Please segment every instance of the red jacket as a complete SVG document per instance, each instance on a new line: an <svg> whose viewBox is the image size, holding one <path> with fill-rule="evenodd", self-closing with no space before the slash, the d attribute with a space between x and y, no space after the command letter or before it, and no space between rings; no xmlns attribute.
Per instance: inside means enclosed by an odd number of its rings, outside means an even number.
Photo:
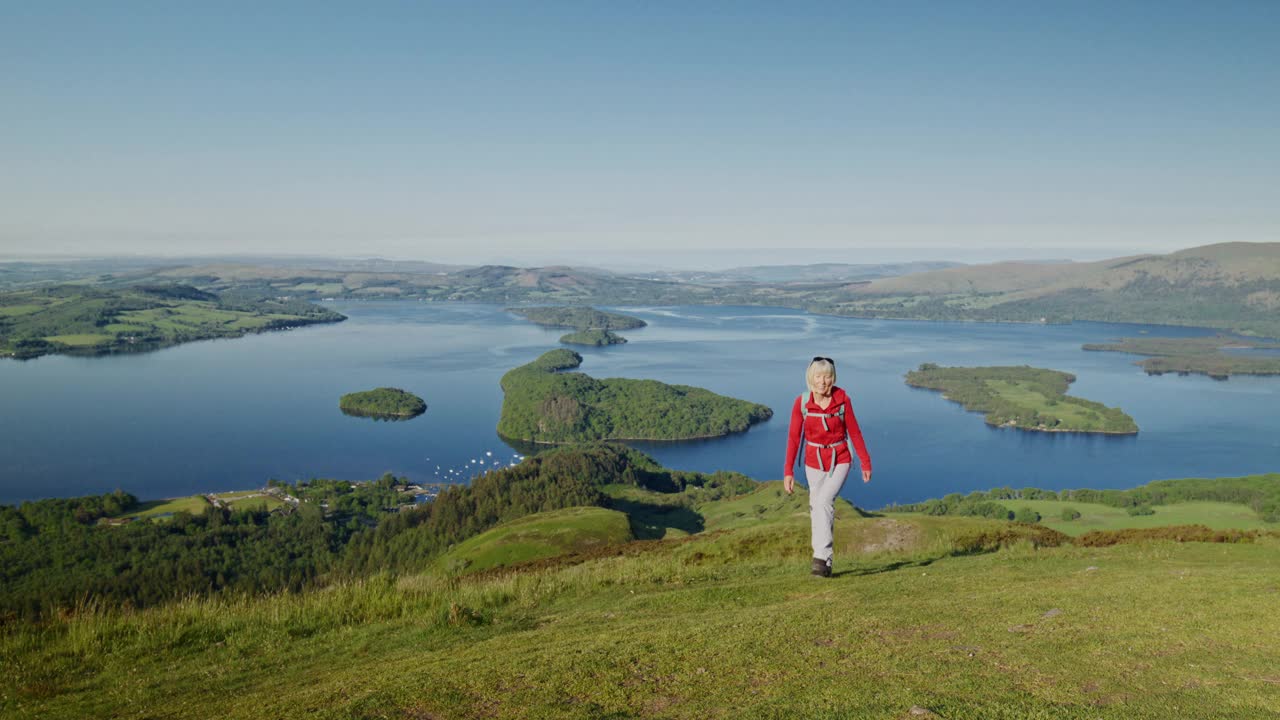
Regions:
<svg viewBox="0 0 1280 720"><path fill-rule="evenodd" d="M829 469L840 463L853 463L846 441L846 430L859 459L861 470L871 471L871 460L847 393L839 387L832 387L832 403L824 410L812 401L812 392L807 392L793 403L788 438L785 475L794 475L794 466L801 442L805 443L804 464L808 467ZM802 413L800 404L802 400L806 402L809 414L806 419ZM837 415L842 404L844 408L843 422ZM835 446L828 448L819 448L808 443ZM829 414L824 428L823 418L818 415Z"/></svg>

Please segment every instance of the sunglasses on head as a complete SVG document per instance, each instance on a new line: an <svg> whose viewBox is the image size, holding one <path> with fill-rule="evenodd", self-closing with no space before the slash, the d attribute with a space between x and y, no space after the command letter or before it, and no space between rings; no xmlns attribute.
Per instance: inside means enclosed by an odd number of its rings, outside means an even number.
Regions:
<svg viewBox="0 0 1280 720"><path fill-rule="evenodd" d="M824 361L829 363L834 366L835 362L833 359L827 357L819 356L814 356L811 362L815 362Z"/></svg>

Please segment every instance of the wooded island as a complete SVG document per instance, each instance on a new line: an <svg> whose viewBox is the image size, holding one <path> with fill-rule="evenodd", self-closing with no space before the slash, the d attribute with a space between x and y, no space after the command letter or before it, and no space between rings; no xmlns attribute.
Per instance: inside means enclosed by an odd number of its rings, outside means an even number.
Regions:
<svg viewBox="0 0 1280 720"><path fill-rule="evenodd" d="M586 329L564 335L558 340L563 344L572 344L590 346L604 346L627 343L627 339L608 330L596 329Z"/></svg>
<svg viewBox="0 0 1280 720"><path fill-rule="evenodd" d="M1136 363L1149 375L1161 375L1166 373L1191 374L1203 374L1215 379L1226 380L1231 375L1280 375L1280 356L1252 356L1231 354L1223 350L1280 350L1280 343L1270 343L1246 338L1215 335L1207 337L1168 337L1122 338L1114 343L1082 345L1085 351L1113 351L1149 356Z"/></svg>
<svg viewBox="0 0 1280 720"><path fill-rule="evenodd" d="M648 324L643 320L622 314L600 311L590 307L549 306L545 307L507 308L510 312L520 315L534 323L546 327L559 327L580 329L623 330L641 328Z"/></svg>
<svg viewBox="0 0 1280 720"><path fill-rule="evenodd" d="M1069 373L1026 366L982 367L941 367L932 363L926 363L907 374L906 381L910 386L942 391L945 398L959 403L968 410L986 413L987 424L1035 431L1134 434L1139 429L1133 419L1118 408L1110 408L1100 403L1066 395L1066 390L1075 377Z"/></svg>
<svg viewBox="0 0 1280 720"><path fill-rule="evenodd" d="M589 307L532 307L530 308L509 308L510 311L525 317L536 324L546 327L563 327L576 328L575 332L561 336L559 340L562 344L569 344L599 347L626 343L627 339L611 331L618 329L631 329L644 327L648 324L641 319L625 315L600 311Z"/></svg>
<svg viewBox="0 0 1280 720"><path fill-rule="evenodd" d="M721 436L742 430L773 415L767 406L722 396L705 389L656 381L616 378L596 379L579 372L565 373L559 371L579 367L583 357L565 348L546 352L535 361L507 372L500 381L505 395L497 430L504 437L538 443L559 443L611 439L676 440Z"/></svg>
<svg viewBox="0 0 1280 720"><path fill-rule="evenodd" d="M341 397L339 405L342 412L351 415L380 418L407 419L422 414L428 407L421 397L397 388L382 387L371 390L346 394Z"/></svg>

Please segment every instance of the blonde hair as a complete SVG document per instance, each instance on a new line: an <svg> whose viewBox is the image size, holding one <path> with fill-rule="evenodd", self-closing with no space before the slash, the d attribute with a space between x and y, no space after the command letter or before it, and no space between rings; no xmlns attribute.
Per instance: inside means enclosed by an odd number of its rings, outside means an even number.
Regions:
<svg viewBox="0 0 1280 720"><path fill-rule="evenodd" d="M805 376L806 384L810 392L813 392L814 386L813 380L815 375L822 374L830 375L832 379L832 386L836 381L836 371L833 363L825 359L812 361L808 367Z"/></svg>

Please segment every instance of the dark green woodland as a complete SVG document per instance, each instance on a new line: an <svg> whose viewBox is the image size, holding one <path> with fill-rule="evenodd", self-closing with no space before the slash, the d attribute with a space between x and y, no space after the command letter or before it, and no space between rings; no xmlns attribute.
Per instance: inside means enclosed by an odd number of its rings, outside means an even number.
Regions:
<svg viewBox="0 0 1280 720"><path fill-rule="evenodd" d="M428 408L422 398L399 388L382 387L371 390L341 395L339 406L342 412L352 415L372 417L407 418L422 414Z"/></svg>
<svg viewBox="0 0 1280 720"><path fill-rule="evenodd" d="M719 436L741 431L772 416L772 410L766 406L726 397L698 387L666 384L658 381L614 378L600 380L579 372L560 372L580 366L583 357L567 349L551 350L530 363L507 372L500 381L505 395L497 432L506 437L535 443L560 443L613 439L675 440Z"/></svg>

